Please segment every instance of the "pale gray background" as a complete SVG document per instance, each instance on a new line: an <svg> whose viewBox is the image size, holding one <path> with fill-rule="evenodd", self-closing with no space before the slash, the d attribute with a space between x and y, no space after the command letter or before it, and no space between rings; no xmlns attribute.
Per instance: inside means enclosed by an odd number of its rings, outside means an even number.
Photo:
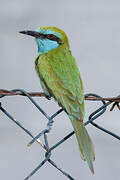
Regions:
<svg viewBox="0 0 120 180"><path fill-rule="evenodd" d="M119 75L120 71L120 1L114 0L60 0L61 1L53 0L26 0L22 1L14 0L1 0L0 3L0 88L11 89L18 88L22 88L28 91L42 91L34 69L34 59L37 54L36 44L32 38L24 36L18 33L18 31L23 30L36 29L37 27L45 25L56 26L64 30L67 34L69 38L72 51L77 60L78 65L80 69L84 83L85 93L92 92L106 97L115 96L120 93ZM99 180L103 179L116 180L120 179L119 170L120 172L120 142L112 137L100 131L90 125L87 128L92 138L95 145L96 155L96 160L94 164L95 172L94 177L89 170L87 164L80 159L79 153L75 136L71 138L65 143L55 150L52 156L53 160L77 180L87 179L88 180ZM7 180L21 180L31 172L40 162L44 158L43 151L36 142L31 148L27 148L27 144L31 139L23 131L18 128L4 115L0 112L0 179ZM14 117L35 134L36 134L45 127L46 120L29 102L25 97L6 97L1 100L3 105ZM64 112L56 118L54 127L49 136L50 146L73 130L68 118ZM120 114L116 108L112 113L108 109L106 113L96 121L105 127L120 135ZM34 180L43 179L63 180L68 178L63 176L55 169L47 163L30 179ZM59 109L57 105L53 100L50 102L42 98L36 98L37 102L50 114ZM86 117L100 105L100 103L90 102L86 102Z"/></svg>

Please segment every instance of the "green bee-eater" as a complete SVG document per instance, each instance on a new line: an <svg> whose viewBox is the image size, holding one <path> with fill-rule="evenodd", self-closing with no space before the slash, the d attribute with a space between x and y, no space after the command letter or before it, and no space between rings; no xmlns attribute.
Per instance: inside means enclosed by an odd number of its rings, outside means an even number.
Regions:
<svg viewBox="0 0 120 180"><path fill-rule="evenodd" d="M93 144L85 128L83 123L85 111L84 108L84 92L82 80L80 74L79 69L74 58L71 53L67 36L65 32L55 27L48 27L44 26L46 27L41 27L34 31L21 31L21 33L29 35L35 37L36 42L38 47L38 55L35 61L35 68L40 79L41 87L42 85L43 90L47 97L53 97L58 103L67 113L74 129L77 139L81 156L82 159L87 161L90 170L94 173L93 162L95 158Z"/></svg>

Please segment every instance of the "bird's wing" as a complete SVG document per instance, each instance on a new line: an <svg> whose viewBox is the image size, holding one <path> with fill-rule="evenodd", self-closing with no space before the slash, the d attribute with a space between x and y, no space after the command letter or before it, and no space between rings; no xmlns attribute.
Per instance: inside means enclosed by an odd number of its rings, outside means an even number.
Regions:
<svg viewBox="0 0 120 180"><path fill-rule="evenodd" d="M66 51L62 53L58 51L56 56L56 52L52 53L50 53L46 56L42 57L39 59L39 72L42 76L45 82L49 89L49 90L61 106L67 111L69 115L76 118L80 120L82 118L83 120L84 114L84 94L83 85L80 74L79 70L74 57L72 56L70 51ZM40 60L41 58L43 59L41 60ZM81 115L82 112L82 117ZM42 66L43 64L43 68Z"/></svg>
<svg viewBox="0 0 120 180"><path fill-rule="evenodd" d="M52 61L50 61L54 72L55 72L58 78L57 77L57 81L55 91L55 97L57 97L58 101L59 102L64 106L69 114L74 116L78 119L81 119L81 112L83 116L82 117L84 116L84 95L83 84L81 78L79 69L77 65L74 57L72 56L70 51L66 52L63 52L65 53L61 56L57 56L59 57L56 62L56 56L55 58L53 57Z"/></svg>
<svg viewBox="0 0 120 180"><path fill-rule="evenodd" d="M51 78L52 76L52 72L54 75L54 79L50 78L51 79L45 82L49 84L49 88L51 88L53 94L57 100L65 109L68 113L70 119L72 123L77 139L82 159L86 160L92 172L94 173L93 165L92 161L93 161L95 156L94 154L94 150L92 142L85 128L83 123L84 117L84 94L83 85L78 67L74 58L71 54L72 53L68 52L64 54L66 52L58 54L55 56L52 54L53 55L48 58L51 65L50 70L51 68ZM48 82L52 80L51 84Z"/></svg>

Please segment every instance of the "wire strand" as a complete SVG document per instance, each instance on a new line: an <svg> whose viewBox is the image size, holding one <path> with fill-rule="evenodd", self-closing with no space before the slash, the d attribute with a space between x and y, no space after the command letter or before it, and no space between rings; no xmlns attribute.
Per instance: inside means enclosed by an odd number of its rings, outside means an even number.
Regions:
<svg viewBox="0 0 120 180"><path fill-rule="evenodd" d="M27 128L23 127L23 125L14 119L14 117L4 108L3 107L1 101L0 104L0 110L13 122L27 134L32 138L32 139L28 145L28 146L32 145L35 141L40 144L40 145L45 151L45 159L35 168L33 170L24 180L27 180L31 178L46 162L48 162L60 172L64 175L69 179L71 180L75 180L74 178L62 169L56 165L56 164L51 158L51 157L53 150L60 146L64 142L70 138L74 133L74 131L73 131L67 135L51 147L49 147L48 136L50 131L51 131L54 121L53 119L57 117L59 114L63 112L63 109L61 109L54 113L51 117L47 115L47 114L36 102L33 98L34 97L43 97L47 98L44 93L34 92L26 92L25 90L19 89L15 89L8 91L9 90L0 89L0 98L2 98L6 96L12 96L19 95L26 96L29 100L39 111L48 121L47 122L46 129L43 129L35 138L32 134ZM120 105L119 107L120 99L120 95L116 97L108 98L104 98L96 94L90 93L85 95L85 100L94 101L101 101L102 105L96 110L89 115L88 119L89 120L84 123L85 126L89 124L91 124L98 129L106 133L119 140L120 140L120 136L119 136L108 130L100 126L94 122L92 121L94 121L106 112L107 107L110 105L112 105L110 111L114 109L116 106L120 111ZM41 136L42 134L44 137L44 143L40 141L39 137Z"/></svg>

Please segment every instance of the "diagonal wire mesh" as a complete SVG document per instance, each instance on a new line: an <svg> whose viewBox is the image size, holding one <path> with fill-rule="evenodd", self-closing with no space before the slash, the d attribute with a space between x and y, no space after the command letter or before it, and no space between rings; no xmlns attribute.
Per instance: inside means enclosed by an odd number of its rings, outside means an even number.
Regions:
<svg viewBox="0 0 120 180"><path fill-rule="evenodd" d="M56 112L51 116L48 116L46 112L39 106L31 96L44 96L45 98L45 94L43 93L28 93L24 90L20 89L15 89L10 91L4 90L0 90L0 98L3 98L4 96L13 95L23 95L27 97L31 102L39 111L39 112L43 114L48 121L47 124L46 128L42 131L36 136L34 137L30 131L24 127L23 126L22 124L15 120L13 116L3 107L1 101L0 104L0 110L13 122L19 127L33 139L28 143L28 146L32 145L35 141L41 145L41 146L45 151L45 157L41 163L23 180L28 180L32 176L47 162L48 162L59 171L69 179L72 180L74 180L75 179L61 168L57 166L57 165L51 158L52 151L62 144L74 134L74 130L58 142L51 147L49 147L48 138L49 133L52 128L53 123L54 123L53 119L59 115L63 110L64 109L61 109ZM91 94L91 93L85 95L85 99L90 100L100 100L102 104L101 107L96 110L92 113L90 115L88 118L88 119L84 124L85 126L89 124L91 124L95 127L114 137L119 140L120 140L120 136L119 136L108 130L100 126L94 122L94 121L104 113L109 105L113 103L111 110L116 106L120 109L119 103L120 101L120 96L118 96L114 98L103 98L96 94ZM44 139L44 143L40 141L39 137L42 136L43 134Z"/></svg>

